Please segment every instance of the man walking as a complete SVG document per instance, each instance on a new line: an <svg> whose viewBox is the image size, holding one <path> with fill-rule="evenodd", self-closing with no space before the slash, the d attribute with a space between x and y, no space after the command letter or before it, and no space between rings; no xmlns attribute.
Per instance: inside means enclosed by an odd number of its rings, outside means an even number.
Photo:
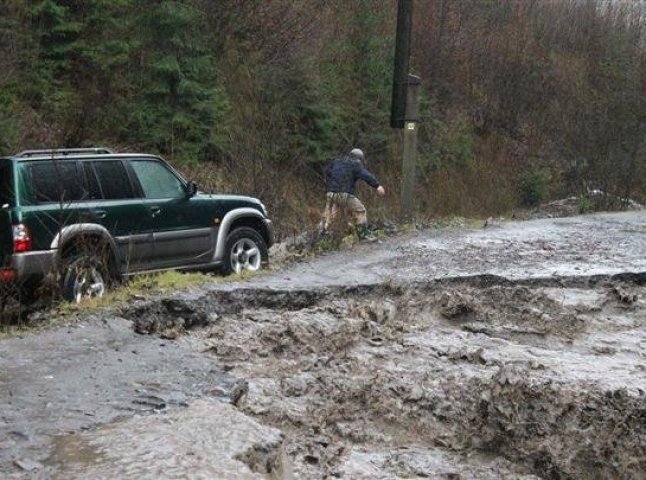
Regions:
<svg viewBox="0 0 646 480"><path fill-rule="evenodd" d="M355 185L359 178L375 189L377 194L383 197L386 191L374 174L367 170L364 165L364 155L361 149L356 148L351 151L349 155L336 158L329 167L327 173L327 184L326 205L324 215L324 229L327 230L340 210L351 213L355 221L357 233L360 239L365 240L372 239L367 226L367 211L363 204L355 195Z"/></svg>

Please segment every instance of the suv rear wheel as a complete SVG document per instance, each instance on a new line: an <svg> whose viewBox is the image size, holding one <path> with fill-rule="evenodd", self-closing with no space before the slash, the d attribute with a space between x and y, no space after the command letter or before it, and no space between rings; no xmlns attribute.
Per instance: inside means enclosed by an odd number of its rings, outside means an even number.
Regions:
<svg viewBox="0 0 646 480"><path fill-rule="evenodd" d="M98 255L93 255L85 254L83 255L72 255L66 261L63 267L63 281L62 285L64 298L68 301L78 303L91 298L99 298L103 297L107 290L109 282L111 277L107 266L107 262Z"/></svg>
<svg viewBox="0 0 646 480"><path fill-rule="evenodd" d="M253 272L261 269L262 263L268 261L268 249L261 235L255 230L249 227L240 227L233 230L228 236L226 242L222 269L224 274L239 273L247 271Z"/></svg>

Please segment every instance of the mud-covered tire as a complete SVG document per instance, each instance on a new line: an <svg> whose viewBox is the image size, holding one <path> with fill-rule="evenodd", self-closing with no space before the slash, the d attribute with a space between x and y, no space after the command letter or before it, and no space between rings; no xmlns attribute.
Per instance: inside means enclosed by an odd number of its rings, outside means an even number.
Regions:
<svg viewBox="0 0 646 480"><path fill-rule="evenodd" d="M226 240L222 266L222 273L226 275L234 273L240 273L243 271L255 272L261 269L264 263L268 262L268 250L265 242L262 236L255 229L248 227L239 227L230 232Z"/></svg>
<svg viewBox="0 0 646 480"><path fill-rule="evenodd" d="M75 255L70 257L64 262L62 272L62 291L64 299L74 303L78 303L91 298L100 298L104 296L111 281L111 276L109 267L106 261L100 255Z"/></svg>

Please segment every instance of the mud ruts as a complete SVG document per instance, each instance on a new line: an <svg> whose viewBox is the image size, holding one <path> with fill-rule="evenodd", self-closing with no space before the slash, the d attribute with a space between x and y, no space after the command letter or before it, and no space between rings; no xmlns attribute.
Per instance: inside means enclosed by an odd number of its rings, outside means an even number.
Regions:
<svg viewBox="0 0 646 480"><path fill-rule="evenodd" d="M136 323L174 321L178 307L185 317L210 318L206 326L191 333L205 340L206 352L225 364L230 373L245 379L249 387L237 404L242 411L286 433L283 448L293 466L295 478L326 478L330 475L351 478L405 478L413 473L433 478L588 478L641 478L646 469L646 373L643 364L646 336L643 317L646 292L641 275L547 278L516 282L489 275L405 285L387 283L311 290L239 289L184 298L182 307L153 302L136 306L122 313ZM431 477L441 471L449 477Z"/></svg>

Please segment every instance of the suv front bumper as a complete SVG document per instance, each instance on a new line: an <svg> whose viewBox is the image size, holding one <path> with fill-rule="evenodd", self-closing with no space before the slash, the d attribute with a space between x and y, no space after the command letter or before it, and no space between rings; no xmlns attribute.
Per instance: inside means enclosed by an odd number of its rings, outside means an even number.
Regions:
<svg viewBox="0 0 646 480"><path fill-rule="evenodd" d="M274 243L275 241L273 224L271 220L267 218L264 218L263 221L265 225L267 234L267 248L271 247Z"/></svg>

